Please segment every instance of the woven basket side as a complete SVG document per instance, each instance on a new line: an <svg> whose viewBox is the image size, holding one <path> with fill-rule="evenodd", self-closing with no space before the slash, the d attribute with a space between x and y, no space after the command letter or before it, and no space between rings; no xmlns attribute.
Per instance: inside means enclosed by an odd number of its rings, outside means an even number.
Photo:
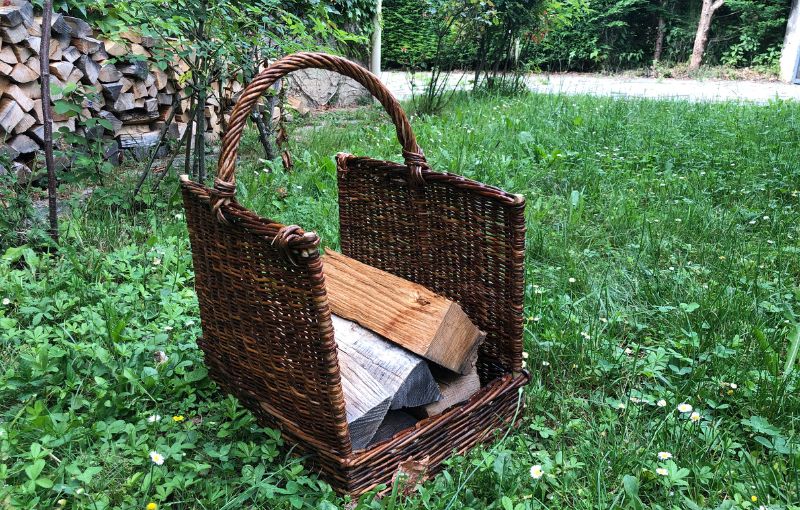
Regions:
<svg viewBox="0 0 800 510"><path fill-rule="evenodd" d="M340 158L338 167L341 247L344 253L363 262L416 282L460 303L468 315L488 335L480 350L479 368L483 381L487 382L505 373L520 370L522 365L522 342L524 258L524 199L455 175L424 171L425 186L409 186L406 176L410 173L405 165L349 156Z"/></svg>
<svg viewBox="0 0 800 510"><path fill-rule="evenodd" d="M200 344L213 379L251 408L272 415L276 424L323 452L343 457L351 451L348 433L335 346L318 249L309 250L308 257L296 257L293 263L273 242L278 225L261 218L233 202L222 207L227 223L220 222L209 206L209 189L193 182L183 182L182 189L193 256L196 287L204 336Z"/></svg>

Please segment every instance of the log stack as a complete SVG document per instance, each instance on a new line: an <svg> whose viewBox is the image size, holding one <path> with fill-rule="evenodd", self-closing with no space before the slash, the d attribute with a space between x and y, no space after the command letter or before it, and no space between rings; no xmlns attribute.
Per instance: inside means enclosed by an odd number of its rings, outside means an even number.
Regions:
<svg viewBox="0 0 800 510"><path fill-rule="evenodd" d="M327 249L323 258L328 303L332 312L332 319L352 447L359 449L383 440L413 425L420 419L436 415L467 400L481 388L476 368L477 349L486 336L469 319L458 304L434 293L424 287Z"/></svg>
<svg viewBox="0 0 800 510"><path fill-rule="evenodd" d="M151 54L155 40L126 32L117 40L108 40L96 35L91 26L83 20L55 13L52 20L50 58L51 85L62 87L68 83L81 83L89 98L83 104L82 116L106 119L112 128L86 134L75 118L53 113L53 131L65 130L89 136L106 138L123 149L145 150L157 142L160 130L181 90L176 79L186 68L179 65L163 70L155 65ZM41 17L35 16L32 4L26 0L13 0L0 3L0 152L10 156L18 173L29 174L19 166L30 166L41 147L43 134L39 55L41 39ZM219 100L212 100L206 109L206 140L218 139L224 114ZM176 130L169 130L170 134L177 137L185 131L189 120L188 101L177 103ZM237 93L242 86L229 84L224 90L216 90L224 95ZM53 101L62 97L54 92Z"/></svg>

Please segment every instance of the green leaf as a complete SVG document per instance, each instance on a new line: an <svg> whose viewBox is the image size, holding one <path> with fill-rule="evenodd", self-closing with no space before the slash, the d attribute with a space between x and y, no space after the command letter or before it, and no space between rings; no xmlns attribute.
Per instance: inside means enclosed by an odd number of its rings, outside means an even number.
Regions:
<svg viewBox="0 0 800 510"><path fill-rule="evenodd" d="M31 464L25 467L24 471L30 480L36 480L39 476L45 466L45 461L42 459L37 459Z"/></svg>
<svg viewBox="0 0 800 510"><path fill-rule="evenodd" d="M794 326L794 331L789 336L789 348L787 352L787 357L784 367L783 379L786 379L792 372L798 356L798 352L800 349L800 324L795 323Z"/></svg>
<svg viewBox="0 0 800 510"><path fill-rule="evenodd" d="M507 496L503 496L501 500L501 503L504 510L514 510L512 500Z"/></svg>

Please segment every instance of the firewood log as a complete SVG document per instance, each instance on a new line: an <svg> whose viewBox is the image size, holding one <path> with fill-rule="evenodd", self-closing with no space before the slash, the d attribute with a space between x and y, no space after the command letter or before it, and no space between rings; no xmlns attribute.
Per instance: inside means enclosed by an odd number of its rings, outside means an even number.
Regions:
<svg viewBox="0 0 800 510"><path fill-rule="evenodd" d="M0 61L0 76L9 76L13 71L13 66Z"/></svg>
<svg viewBox="0 0 800 510"><path fill-rule="evenodd" d="M0 48L0 61L13 66L19 62L12 48L13 47L9 45Z"/></svg>
<svg viewBox="0 0 800 510"><path fill-rule="evenodd" d="M98 40L91 37L72 37L72 45L78 49L81 53L86 54L92 54L100 50L102 46L102 42Z"/></svg>
<svg viewBox="0 0 800 510"><path fill-rule="evenodd" d="M93 37L93 30L87 22L78 18L68 16L64 16L63 19L70 28L70 34L74 37L84 39Z"/></svg>
<svg viewBox="0 0 800 510"><path fill-rule="evenodd" d="M135 108L134 99L133 94L129 93L121 93L113 103L111 110L115 112L123 112Z"/></svg>
<svg viewBox="0 0 800 510"><path fill-rule="evenodd" d="M13 66L13 70L8 74L15 82L22 84L32 82L38 79L40 75L38 67L32 68L23 63L19 63Z"/></svg>
<svg viewBox="0 0 800 510"><path fill-rule="evenodd" d="M4 90L3 94L15 100L24 112L30 112L34 105L33 101L17 84L11 84Z"/></svg>
<svg viewBox="0 0 800 510"><path fill-rule="evenodd" d="M119 71L121 71L124 75L128 76L132 76L141 80L145 80L149 72L148 67L144 61L138 61L124 65L118 66Z"/></svg>
<svg viewBox="0 0 800 510"><path fill-rule="evenodd" d="M29 60L34 54L33 50L29 47L21 44L10 46L12 51L15 55L18 62L25 62Z"/></svg>
<svg viewBox="0 0 800 510"><path fill-rule="evenodd" d="M31 138L24 134L17 135L8 142L8 145L15 149L19 154L24 155L33 153L39 150L39 145Z"/></svg>
<svg viewBox="0 0 800 510"><path fill-rule="evenodd" d="M36 120L34 116L26 113L15 127L13 131L15 134L19 134L23 133L27 131L36 124Z"/></svg>
<svg viewBox="0 0 800 510"><path fill-rule="evenodd" d="M17 124L21 121L25 113L16 101L10 98L0 99L0 129L6 133L12 133Z"/></svg>
<svg viewBox="0 0 800 510"><path fill-rule="evenodd" d="M121 94L124 86L122 82L118 81L119 82L104 83L102 84L103 94L112 102L116 101Z"/></svg>
<svg viewBox="0 0 800 510"><path fill-rule="evenodd" d="M69 46L63 50L62 55L62 59L68 62L74 63L80 58L82 54L75 46Z"/></svg>
<svg viewBox="0 0 800 510"><path fill-rule="evenodd" d="M98 83L98 79L100 70L100 65L96 62L86 55L82 55L76 62L76 67L82 71L84 75L83 79L84 83L91 84Z"/></svg>
<svg viewBox="0 0 800 510"><path fill-rule="evenodd" d="M103 83L109 83L118 81L123 78L122 72L119 72L114 64L104 64L100 69L98 76L98 80Z"/></svg>
<svg viewBox="0 0 800 510"><path fill-rule="evenodd" d="M105 50L108 55L115 57L122 57L128 55L129 51L128 47L125 43L117 41L108 40L104 40Z"/></svg>
<svg viewBox="0 0 800 510"><path fill-rule="evenodd" d="M75 66L71 63L67 61L61 61L59 62L51 62L49 66L51 74L63 81L67 81Z"/></svg>
<svg viewBox="0 0 800 510"><path fill-rule="evenodd" d="M0 39L5 42L12 44L17 44L23 41L28 35L26 27L22 24L11 27L0 27Z"/></svg>

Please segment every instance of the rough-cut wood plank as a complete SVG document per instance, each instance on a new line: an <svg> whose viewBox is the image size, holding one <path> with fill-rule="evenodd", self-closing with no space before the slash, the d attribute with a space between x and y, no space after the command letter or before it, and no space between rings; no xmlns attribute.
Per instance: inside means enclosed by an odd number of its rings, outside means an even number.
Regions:
<svg viewBox="0 0 800 510"><path fill-rule="evenodd" d="M466 373L479 343L485 336L469 319L458 304L435 294L425 287L367 265L327 249L324 259L324 271L329 304L335 314L354 321L417 354L458 373Z"/></svg>
<svg viewBox="0 0 800 510"><path fill-rule="evenodd" d="M84 73L83 81L88 84L94 84L98 82L98 78L100 71L100 65L96 62L86 55L82 55L75 63L76 67Z"/></svg>
<svg viewBox="0 0 800 510"><path fill-rule="evenodd" d="M29 113L34 106L33 100L16 84L10 84L3 93L5 95L15 100L22 110Z"/></svg>
<svg viewBox="0 0 800 510"><path fill-rule="evenodd" d="M345 353L373 376L392 396L391 409L422 406L436 401L440 398L438 386L433 377L427 363L419 357L394 345L378 335L354 322L332 315L334 335L338 350Z"/></svg>
<svg viewBox="0 0 800 510"><path fill-rule="evenodd" d="M98 80L103 83L109 83L118 81L122 79L123 77L122 73L118 71L115 65L111 64L104 64L100 69L98 76Z"/></svg>
<svg viewBox="0 0 800 510"><path fill-rule="evenodd" d="M92 54L100 50L102 46L102 42L98 40L91 37L72 37L72 45L78 49L81 53L86 54Z"/></svg>
<svg viewBox="0 0 800 510"><path fill-rule="evenodd" d="M0 128L7 133L12 133L17 124L22 120L25 113L16 101L10 98L3 98L0 102Z"/></svg>
<svg viewBox="0 0 800 510"><path fill-rule="evenodd" d="M25 40L28 35L26 27L22 24L16 26L10 27L0 27L0 38L5 42L12 44L17 44Z"/></svg>

